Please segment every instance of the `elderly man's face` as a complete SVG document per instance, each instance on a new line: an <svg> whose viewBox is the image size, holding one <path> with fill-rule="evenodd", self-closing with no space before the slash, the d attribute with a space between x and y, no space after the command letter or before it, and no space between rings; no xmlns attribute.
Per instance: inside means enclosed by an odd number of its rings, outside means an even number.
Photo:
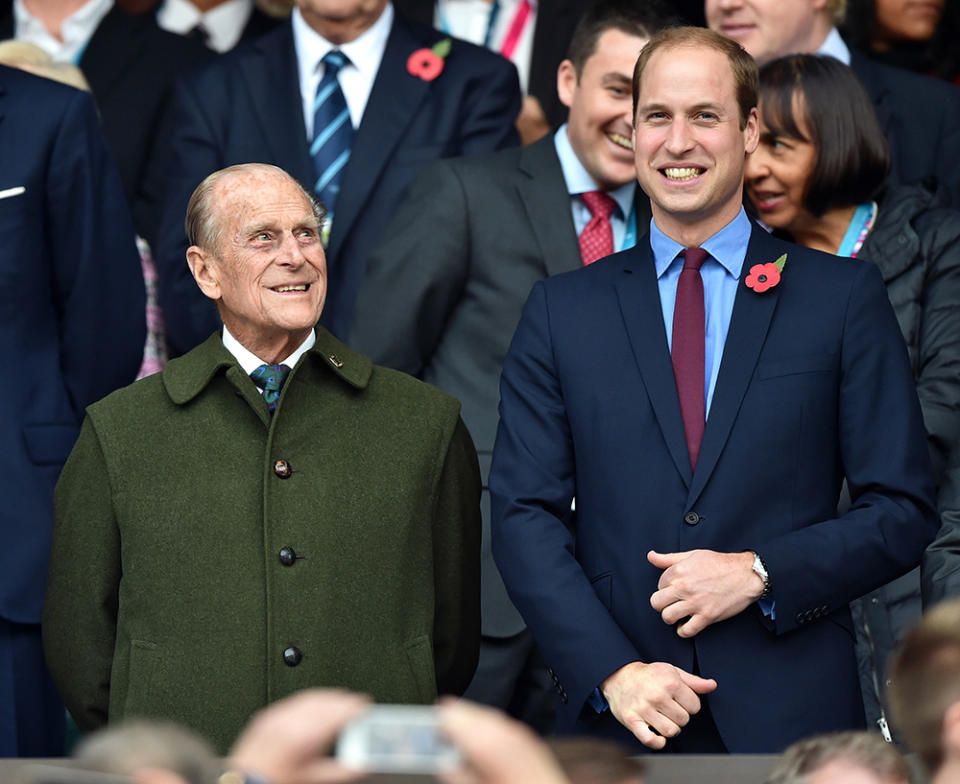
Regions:
<svg viewBox="0 0 960 784"><path fill-rule="evenodd" d="M705 0L705 13L709 28L740 43L760 65L779 57L791 54L813 52L822 42L817 39L817 16L824 11L826 0Z"/></svg>
<svg viewBox="0 0 960 784"><path fill-rule="evenodd" d="M230 177L218 183L212 195L212 211L224 229L222 242L210 262L212 282L203 292L218 301L222 319L230 332L247 348L287 336L301 342L318 321L326 295L326 266L316 218L306 197L290 178L270 173L261 172Z"/></svg>

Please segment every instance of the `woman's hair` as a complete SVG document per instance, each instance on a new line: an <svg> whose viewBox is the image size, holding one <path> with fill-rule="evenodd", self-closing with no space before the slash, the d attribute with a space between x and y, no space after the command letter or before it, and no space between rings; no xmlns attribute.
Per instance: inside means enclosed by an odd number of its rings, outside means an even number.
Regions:
<svg viewBox="0 0 960 784"><path fill-rule="evenodd" d="M804 198L804 206L813 215L820 216L830 207L857 204L877 198L884 185L890 166L889 146L868 95L851 69L833 57L801 54L774 60L760 69L760 102L763 121L769 132L775 136L793 137L811 143L816 151L816 161ZM808 133L800 132L801 123Z"/></svg>

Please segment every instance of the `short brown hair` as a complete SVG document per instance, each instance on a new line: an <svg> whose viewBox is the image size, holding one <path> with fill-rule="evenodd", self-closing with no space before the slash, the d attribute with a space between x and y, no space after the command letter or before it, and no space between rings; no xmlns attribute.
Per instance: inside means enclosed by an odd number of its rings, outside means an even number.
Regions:
<svg viewBox="0 0 960 784"><path fill-rule="evenodd" d="M757 66L754 60L739 43L708 29L699 27L669 27L653 35L641 52L634 69L632 88L634 118L637 112L641 77L652 56L660 49L668 49L680 47L699 47L713 49L726 56L732 72L740 116L740 129L745 128L751 110L757 106L758 86L759 82Z"/></svg>
<svg viewBox="0 0 960 784"><path fill-rule="evenodd" d="M660 0L645 0L641 3L634 0L601 0L590 5L580 18L573 33L567 52L566 58L572 62L576 73L579 78L587 61L595 53L599 38L608 30L615 29L632 36L648 39L657 31L674 21L674 17L670 15Z"/></svg>
<svg viewBox="0 0 960 784"><path fill-rule="evenodd" d="M848 731L817 735L794 743L785 751L765 780L765 784L805 784L811 775L832 762L845 762L868 771L885 781L899 781L908 782L912 780L910 768L903 756L893 744L887 742L876 732Z"/></svg>
<svg viewBox="0 0 960 784"><path fill-rule="evenodd" d="M928 769L933 772L942 764L944 756L941 740L944 716L951 705L960 701L960 599L952 599L936 605L912 628L896 651L890 668L888 694L893 721L909 745L920 757Z"/></svg>

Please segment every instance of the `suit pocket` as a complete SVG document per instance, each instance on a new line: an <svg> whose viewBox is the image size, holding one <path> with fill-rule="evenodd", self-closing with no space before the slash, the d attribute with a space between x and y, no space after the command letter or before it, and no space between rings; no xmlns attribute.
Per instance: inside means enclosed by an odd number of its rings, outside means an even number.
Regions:
<svg viewBox="0 0 960 784"><path fill-rule="evenodd" d="M152 692L155 674L157 672L161 653L157 644L142 640L130 639L128 675L123 703L123 713L125 717L155 713L159 707Z"/></svg>
<svg viewBox="0 0 960 784"><path fill-rule="evenodd" d="M591 579L591 584L596 594L608 611L612 611L612 574L608 572L597 576Z"/></svg>
<svg viewBox="0 0 960 784"><path fill-rule="evenodd" d="M779 358L760 362L757 367L757 376L761 379L767 379L785 376L822 372L830 372L836 367L837 361L836 355L824 354Z"/></svg>
<svg viewBox="0 0 960 784"><path fill-rule="evenodd" d="M418 697L418 702L425 704L432 703L437 697L436 677L432 646L428 635L422 635L409 642L403 647Z"/></svg>
<svg viewBox="0 0 960 784"><path fill-rule="evenodd" d="M68 457L79 434L79 430L75 424L41 424L36 425L24 425L23 434L28 457L36 465L55 465L62 466Z"/></svg>

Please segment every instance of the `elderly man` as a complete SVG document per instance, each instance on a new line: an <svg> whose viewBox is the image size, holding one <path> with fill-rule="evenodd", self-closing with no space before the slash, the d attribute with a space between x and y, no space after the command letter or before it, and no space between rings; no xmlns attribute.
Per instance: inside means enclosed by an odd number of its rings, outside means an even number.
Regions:
<svg viewBox="0 0 960 784"><path fill-rule="evenodd" d="M189 267L202 292L217 304L225 328L159 373L92 406L56 493L54 543L44 620L45 646L55 680L78 725L84 730L130 715L169 718L200 731L223 752L254 710L305 686L336 685L368 693L383 702L431 702L438 693L461 693L474 673L479 639L479 476L475 452L454 399L400 373L380 368L315 326L326 297L326 270L315 203L285 172L269 165L243 165L216 172L198 186L188 206Z"/></svg>

